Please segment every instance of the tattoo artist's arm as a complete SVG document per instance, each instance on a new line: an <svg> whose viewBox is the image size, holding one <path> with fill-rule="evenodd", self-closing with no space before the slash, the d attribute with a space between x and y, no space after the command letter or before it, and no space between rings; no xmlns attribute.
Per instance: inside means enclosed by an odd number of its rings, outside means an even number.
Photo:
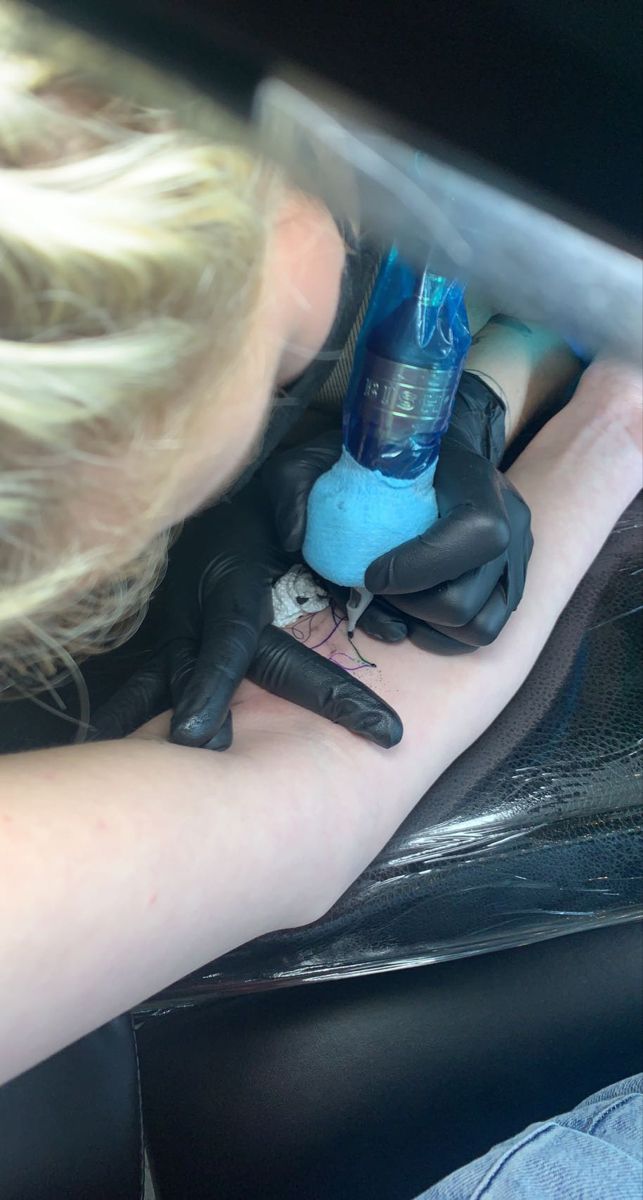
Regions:
<svg viewBox="0 0 643 1200"><path fill-rule="evenodd" d="M597 366L586 372L576 400L549 424L517 462L512 475L532 507L537 537L525 600L500 641L471 658L427 660L413 645L376 646L379 676L372 684L399 709L407 731L401 746L386 752L246 683L235 701L236 740L224 756L143 738L19 755L0 761L0 1080L10 1077L227 949L272 929L306 923L324 913L379 850L423 793L495 718L526 677L560 611L640 482L640 453L635 446L638 378L617 367Z"/></svg>
<svg viewBox="0 0 643 1200"><path fill-rule="evenodd" d="M573 379L578 370L579 361L562 338L536 324L497 314L475 334L465 365L466 370L478 375L498 393L506 406L505 432L507 445L551 396L556 395Z"/></svg>

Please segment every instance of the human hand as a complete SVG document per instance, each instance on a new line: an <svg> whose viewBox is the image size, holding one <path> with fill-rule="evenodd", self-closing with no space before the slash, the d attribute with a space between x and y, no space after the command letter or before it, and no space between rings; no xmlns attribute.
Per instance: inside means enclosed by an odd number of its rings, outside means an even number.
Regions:
<svg viewBox="0 0 643 1200"><path fill-rule="evenodd" d="M230 701L244 676L264 689L324 717L385 748L398 744L403 730L397 714L361 682L272 625L272 583L290 566L290 559L278 545L269 504L259 481L254 481L229 502L223 502L189 521L171 552L168 570L158 599L165 640L155 655L98 711L93 720L94 736L105 738L124 737L172 705L171 741L191 746L225 750L232 742Z"/></svg>
<svg viewBox="0 0 643 1200"><path fill-rule="evenodd" d="M521 599L532 545L529 508L496 465L504 449L504 410L494 391L474 375L466 374L462 378L450 427L444 438L435 478L440 518L428 531L375 560L366 571L365 586L378 597L358 622L365 632L386 641L396 641L408 635L419 646L448 654L467 652L494 641ZM341 435L336 430L312 444L275 457L264 467L264 478L272 499L278 532L286 549L294 554L304 542L308 496L317 477L333 465L340 453Z"/></svg>

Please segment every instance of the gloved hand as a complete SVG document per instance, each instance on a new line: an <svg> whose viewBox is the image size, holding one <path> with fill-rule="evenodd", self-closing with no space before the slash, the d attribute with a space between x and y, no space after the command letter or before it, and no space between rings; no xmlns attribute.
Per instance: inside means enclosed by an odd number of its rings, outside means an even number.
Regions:
<svg viewBox="0 0 643 1200"><path fill-rule="evenodd" d="M504 407L492 389L476 376L464 372L455 402L451 424L443 440L434 482L440 518L428 531L375 560L366 571L365 586L377 596L358 622L364 631L389 642L408 636L419 646L446 654L467 652L494 641L521 599L532 545L529 509L510 482L496 468L504 449ZM340 455L341 433L333 431L312 444L277 455L265 465L263 475L273 503L278 532L285 548L292 553L300 550L304 540L308 495L318 476L329 469Z"/></svg>
<svg viewBox="0 0 643 1200"><path fill-rule="evenodd" d="M156 602L165 636L161 648L92 718L95 738L123 737L169 706L174 707L170 739L181 744L225 750L232 742L231 700L241 680L247 676L260 687L324 717L386 748L398 744L403 728L396 713L360 681L272 625L271 585L292 563L278 545L268 500L259 480L254 480L229 502L224 501L188 522L171 552L168 570Z"/></svg>

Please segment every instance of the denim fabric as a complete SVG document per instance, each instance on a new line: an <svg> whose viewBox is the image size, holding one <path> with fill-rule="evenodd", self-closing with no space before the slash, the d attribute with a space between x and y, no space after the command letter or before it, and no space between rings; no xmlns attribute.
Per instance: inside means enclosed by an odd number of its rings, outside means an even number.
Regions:
<svg viewBox="0 0 643 1200"><path fill-rule="evenodd" d="M455 1172L429 1189L418 1200L575 1200L640 1200L643 1196L643 1075L637 1075L595 1093L568 1113L531 1126L512 1139L495 1147L485 1155Z"/></svg>

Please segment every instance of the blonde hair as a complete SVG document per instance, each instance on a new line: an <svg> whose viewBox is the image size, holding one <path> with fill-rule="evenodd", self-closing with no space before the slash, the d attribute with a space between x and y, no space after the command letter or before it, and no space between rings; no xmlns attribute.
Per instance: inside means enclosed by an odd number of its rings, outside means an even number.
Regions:
<svg viewBox="0 0 643 1200"><path fill-rule="evenodd" d="M63 664L126 638L143 617L151 590L164 568L168 534L149 540L150 523L174 485L171 463L177 459L192 412L188 382L207 353L222 375L238 355L257 306L278 185L276 174L236 141L223 114L176 86L176 103L160 107L158 96L172 94L171 81L21 7L0 2L0 514L0 690L42 686ZM124 540L100 524L101 505L114 480L108 471L134 447L144 462L140 487L122 499ZM126 101L110 91L120 74L128 83ZM94 514L90 531L82 528L81 511ZM191 105L189 131L179 115Z"/></svg>

